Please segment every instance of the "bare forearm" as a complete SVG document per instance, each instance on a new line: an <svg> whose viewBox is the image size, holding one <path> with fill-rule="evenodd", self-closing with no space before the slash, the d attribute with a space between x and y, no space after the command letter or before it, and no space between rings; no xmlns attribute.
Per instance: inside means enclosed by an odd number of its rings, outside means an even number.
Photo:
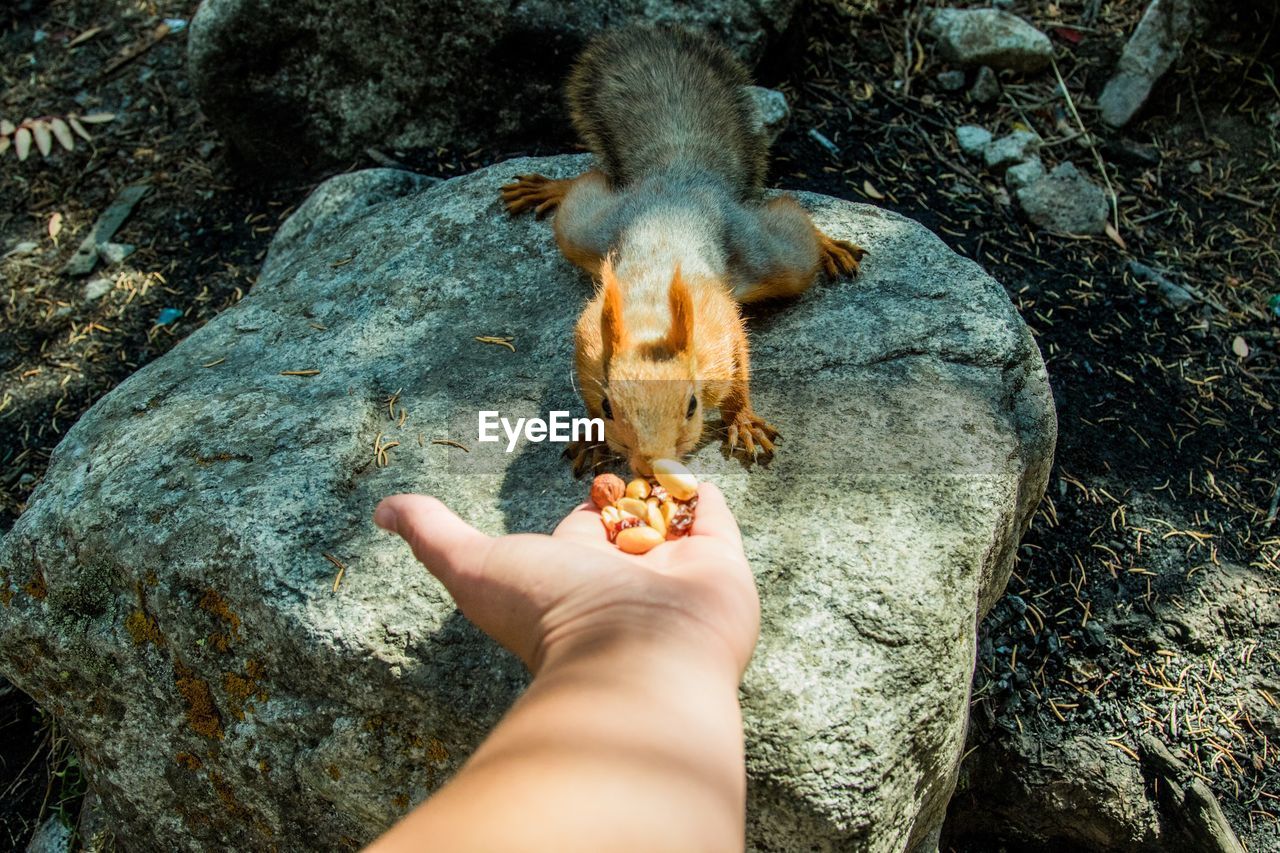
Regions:
<svg viewBox="0 0 1280 853"><path fill-rule="evenodd" d="M409 849L426 844L437 850L742 850L743 840L745 777L736 673L712 657L644 646L638 649L589 649L545 666L528 690L454 780L378 843L378 850Z"/></svg>

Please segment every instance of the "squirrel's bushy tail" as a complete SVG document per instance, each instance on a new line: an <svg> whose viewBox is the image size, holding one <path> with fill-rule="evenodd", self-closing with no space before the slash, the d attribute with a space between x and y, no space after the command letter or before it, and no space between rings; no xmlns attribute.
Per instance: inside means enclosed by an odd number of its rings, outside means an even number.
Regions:
<svg viewBox="0 0 1280 853"><path fill-rule="evenodd" d="M755 107L746 87L751 83L746 69L727 49L700 36L678 30L648 30L635 28L610 32L593 39L576 63L567 84L567 98L574 126L612 183L623 186L644 175L689 165L722 175L743 198L756 194L763 184L768 146L755 118Z"/></svg>

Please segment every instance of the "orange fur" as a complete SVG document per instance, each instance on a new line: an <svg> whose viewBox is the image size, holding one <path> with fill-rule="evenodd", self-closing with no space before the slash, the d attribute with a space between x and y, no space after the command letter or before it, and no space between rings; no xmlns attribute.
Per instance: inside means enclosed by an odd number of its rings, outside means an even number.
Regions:
<svg viewBox="0 0 1280 853"><path fill-rule="evenodd" d="M755 449L752 436L768 452L778 432L753 414L750 403L747 333L738 307L724 283L708 277L687 277L678 270L672 272L666 308L656 321L651 316L655 306L638 302L634 284L619 279L610 260L603 263L600 286L578 321L575 338L576 368L583 397L591 416L605 418L608 448L627 459L635 473L648 474L654 458L685 456L702 440L706 411L718 407L733 439L740 435L747 450ZM697 398L693 416L688 415L690 396ZM604 404L606 396L610 402L608 418ZM586 455L579 454L580 465L586 463Z"/></svg>

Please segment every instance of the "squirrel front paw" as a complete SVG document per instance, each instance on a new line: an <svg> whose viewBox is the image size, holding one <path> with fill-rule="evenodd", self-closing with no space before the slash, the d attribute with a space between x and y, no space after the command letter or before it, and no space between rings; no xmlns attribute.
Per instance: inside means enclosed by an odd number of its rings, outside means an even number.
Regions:
<svg viewBox="0 0 1280 853"><path fill-rule="evenodd" d="M860 268L860 262L867 253L863 248L848 241L834 239L819 231L819 246L821 263L828 276L832 278L837 278L844 275L857 275Z"/></svg>
<svg viewBox="0 0 1280 853"><path fill-rule="evenodd" d="M537 174L516 176L515 182L501 187L502 198L508 210L514 215L533 209L536 217L540 219L559 205L563 200L573 182L572 180L553 180Z"/></svg>
<svg viewBox="0 0 1280 853"><path fill-rule="evenodd" d="M585 472L594 476L597 470L607 462L610 455L607 445L602 443L589 444L584 441L579 440L568 443L561 455L570 460L572 465L575 478L581 478Z"/></svg>
<svg viewBox="0 0 1280 853"><path fill-rule="evenodd" d="M754 459L758 447L766 455L772 455L775 451L775 442L780 439L780 433L776 428L750 410L743 410L734 415L728 422L728 432L726 438L726 444L731 455L735 450L740 439L744 450Z"/></svg>

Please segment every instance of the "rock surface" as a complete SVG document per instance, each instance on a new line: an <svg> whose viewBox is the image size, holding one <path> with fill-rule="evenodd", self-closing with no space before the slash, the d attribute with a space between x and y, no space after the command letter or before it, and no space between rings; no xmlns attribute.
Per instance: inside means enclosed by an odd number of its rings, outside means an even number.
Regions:
<svg viewBox="0 0 1280 853"><path fill-rule="evenodd" d="M1005 179L1006 185L1009 189L1016 190L1038 181L1046 175L1046 171L1042 161L1038 156L1034 156L1030 159L1010 166L1005 173Z"/></svg>
<svg viewBox="0 0 1280 853"><path fill-rule="evenodd" d="M771 145L785 129L789 121L791 113L785 94L780 91L752 85L749 89L755 107L758 126Z"/></svg>
<svg viewBox="0 0 1280 853"><path fill-rule="evenodd" d="M993 137L990 131L980 126L974 125L962 125L956 128L956 136L958 145L964 153L973 156L978 156L982 154L987 145L991 142Z"/></svg>
<svg viewBox="0 0 1280 853"><path fill-rule="evenodd" d="M487 0L464 4L411 0L298 0L287 5L260 0L204 0L190 25L188 60L192 90L206 115L239 155L253 165L292 172L327 164L344 166L363 158L366 147L393 150L451 145L466 148L539 138L569 138L560 90L570 64L590 35L634 21L657 25L674 24L705 30L719 37L751 64L761 57L768 35L786 29L796 0L717 0L696 4L618 0L604 2L536 0L516 4Z"/></svg>
<svg viewBox="0 0 1280 853"><path fill-rule="evenodd" d="M1033 132L1025 130L1018 130L992 141L983 148L983 156L987 167L996 170L1002 170L1014 164L1028 160L1040 150L1043 140Z"/></svg>
<svg viewBox="0 0 1280 853"><path fill-rule="evenodd" d="M522 444L511 454L475 440L477 407L518 415L581 407L569 379L573 323L591 285L558 255L547 223L508 217L498 206L498 186L517 172L567 176L588 167L585 156L512 161L420 191L347 215L357 185L383 198L396 174L348 175L324 185L282 231L251 294L107 395L71 429L0 553L0 666L59 720L100 800L102 815L134 849L337 848L366 842L455 772L527 682L520 664L473 628L400 542L373 529L368 516L380 497L399 491L434 492L486 532L546 531L585 494L551 444ZM857 281L818 285L798 301L753 312L753 400L787 438L772 465L749 467L724 457L714 438L691 456L691 467L723 488L739 519L764 603L761 642L742 689L748 751L750 844L753 850L850 849L900 852L935 839L963 752L977 621L1004 589L1015 547L1045 487L1057 427L1040 351L999 285L915 222L874 207L801 194L822 229L870 249ZM515 352L473 338L511 334ZM393 442L385 468L375 464L375 445ZM448 436L472 450L432 443Z"/></svg>
<svg viewBox="0 0 1280 853"><path fill-rule="evenodd" d="M1041 227L1074 234L1098 235L1104 232L1109 210L1106 195L1102 188L1087 178L1070 162L1060 164L1045 176L1018 189L1015 196L1030 221Z"/></svg>
<svg viewBox="0 0 1280 853"><path fill-rule="evenodd" d="M968 66L989 66L994 69L1007 69L1024 73L1032 73L1048 67L1053 54L1052 45L1046 35L1024 20L1000 9L979 8L975 9L936 9L930 15L926 24L929 33L937 39L944 58L955 63Z"/></svg>
<svg viewBox="0 0 1280 853"><path fill-rule="evenodd" d="M1152 0L1122 53L1115 72L1097 100L1104 122L1114 127L1126 125L1145 103L1155 84L1168 70L1180 54L1183 44L1191 33L1193 22L1192 0Z"/></svg>
<svg viewBox="0 0 1280 853"><path fill-rule="evenodd" d="M978 71L968 93L971 100L980 104L989 104L995 101L1000 95L1002 90L996 73L988 66L983 65Z"/></svg>

